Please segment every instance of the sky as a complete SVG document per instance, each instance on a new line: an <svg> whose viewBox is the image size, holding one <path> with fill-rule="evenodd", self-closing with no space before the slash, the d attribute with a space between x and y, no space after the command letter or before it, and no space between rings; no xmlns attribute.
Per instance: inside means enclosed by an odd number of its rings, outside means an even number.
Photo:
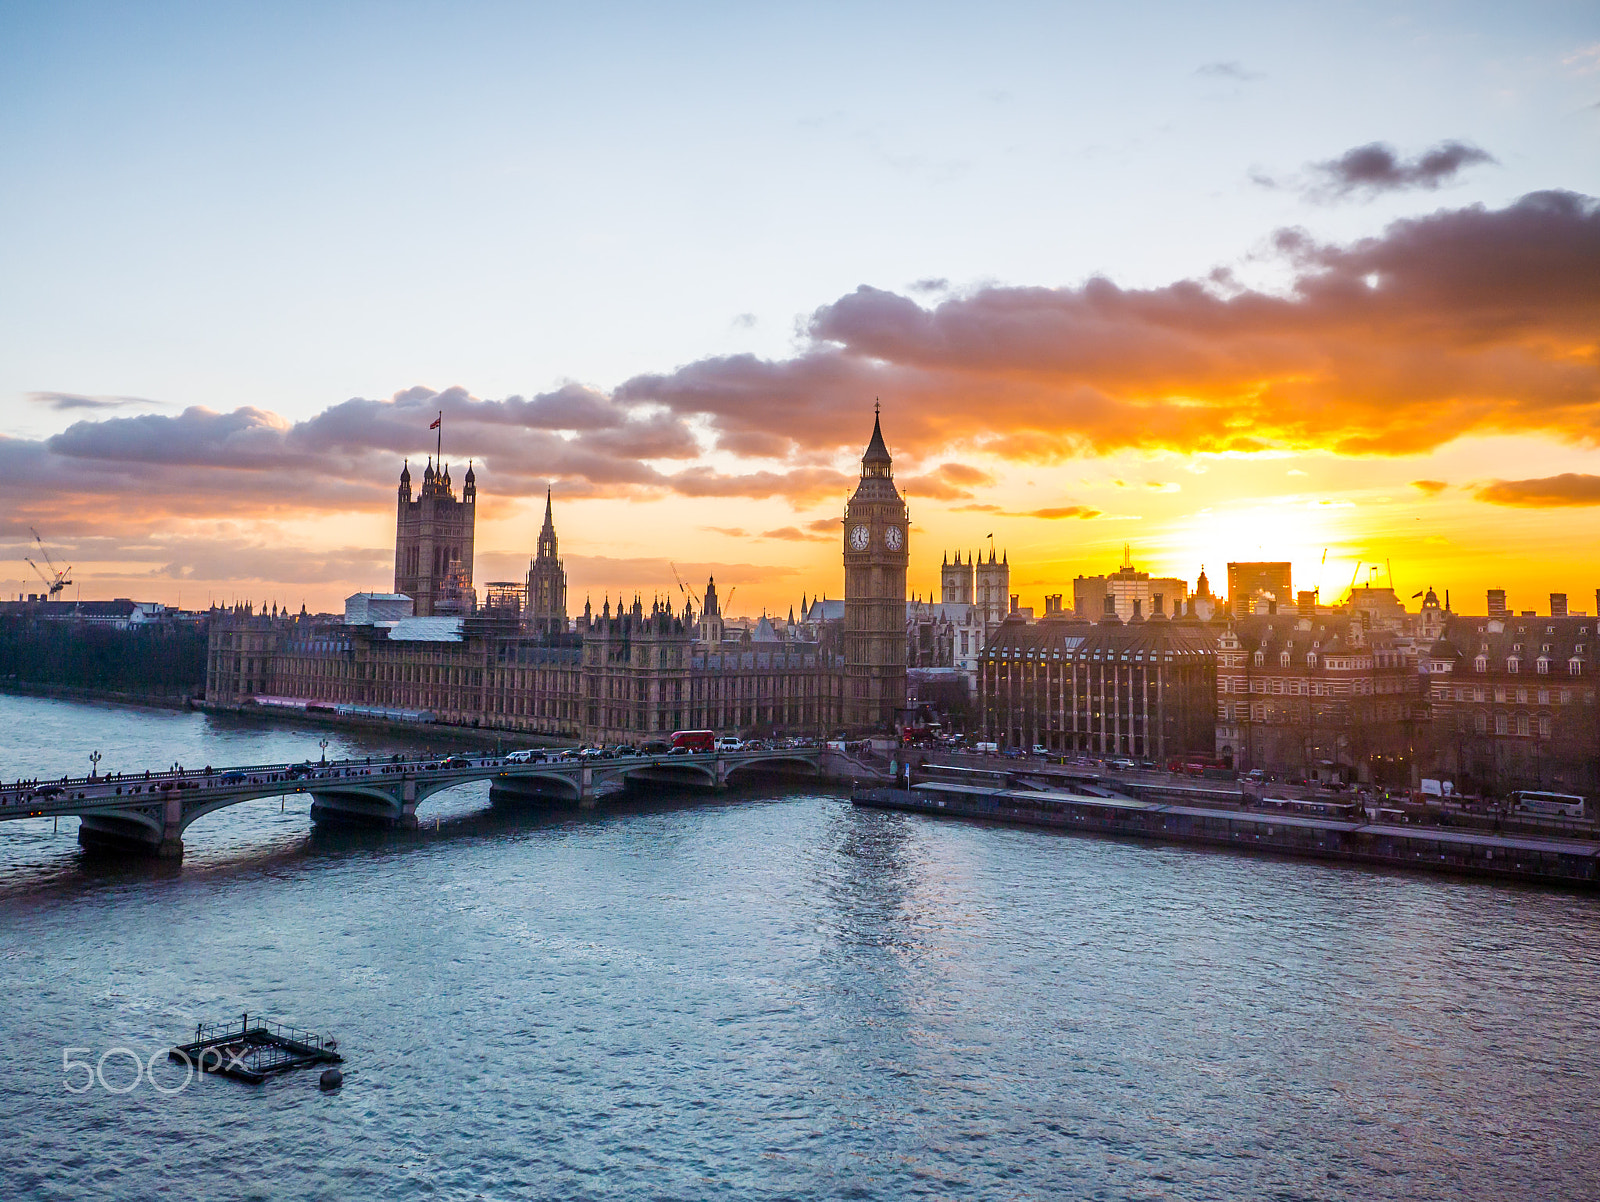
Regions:
<svg viewBox="0 0 1600 1202"><path fill-rule="evenodd" d="M1590 610L1600 565L1600 11L1591 3L777 5L0 3L0 597L36 589L34 529L84 598L127 596L193 607L238 599L336 611L347 593L392 587L395 488L402 461L427 462L438 412L454 478L472 460L479 485L476 582L522 577L551 487L572 599L677 593L714 572L733 613L785 612L803 595L842 593L839 520L878 402L912 518L910 589L934 594L943 553L991 546L1006 552L1023 605L1118 566L1126 542L1140 569L1223 584L1227 560L1291 559L1296 583L1333 601L1353 582L1451 591L1457 610L1481 612L1487 587L1542 613L1555 590Z"/></svg>

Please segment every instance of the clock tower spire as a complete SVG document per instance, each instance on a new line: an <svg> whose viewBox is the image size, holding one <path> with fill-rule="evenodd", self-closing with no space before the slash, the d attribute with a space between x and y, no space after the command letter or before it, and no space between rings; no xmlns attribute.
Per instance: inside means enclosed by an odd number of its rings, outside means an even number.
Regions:
<svg viewBox="0 0 1600 1202"><path fill-rule="evenodd" d="M844 708L845 726L856 731L890 731L907 700L906 589L909 515L893 481L892 460L882 434L879 406L875 405L874 430L862 459L860 482L845 512L843 554L845 574L844 638L846 671Z"/></svg>

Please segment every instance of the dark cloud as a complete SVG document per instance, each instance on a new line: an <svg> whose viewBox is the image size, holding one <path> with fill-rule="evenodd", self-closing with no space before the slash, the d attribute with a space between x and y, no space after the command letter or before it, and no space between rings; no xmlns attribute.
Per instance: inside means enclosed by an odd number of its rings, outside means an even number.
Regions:
<svg viewBox="0 0 1600 1202"><path fill-rule="evenodd" d="M1412 481L1411 486L1429 496L1434 496L1448 488L1448 483L1441 481L1424 479Z"/></svg>
<svg viewBox="0 0 1600 1202"><path fill-rule="evenodd" d="M89 410L101 411L132 406L157 406L158 402L136 397L110 396L91 396L72 393L46 391L27 393L27 398L34 403L44 405L56 411Z"/></svg>
<svg viewBox="0 0 1600 1202"><path fill-rule="evenodd" d="M1433 190L1454 179L1464 167L1497 161L1488 152L1471 144L1458 141L1446 141L1409 160L1403 159L1392 146L1376 142L1354 148L1335 159L1310 165L1313 178L1309 193L1321 199L1339 199L1358 193L1368 195L1411 189Z"/></svg>
<svg viewBox="0 0 1600 1202"><path fill-rule="evenodd" d="M943 277L925 277L915 281L908 286L909 291L920 293L931 293L949 291L949 280Z"/></svg>
<svg viewBox="0 0 1600 1202"><path fill-rule="evenodd" d="M843 519L835 517L828 517L809 521L804 524L804 528L810 532L834 535L838 534Z"/></svg>
<svg viewBox="0 0 1600 1202"><path fill-rule="evenodd" d="M1239 82L1252 82L1264 79L1266 74L1248 70L1237 59L1203 64L1195 70L1195 74L1203 77L1233 80Z"/></svg>
<svg viewBox="0 0 1600 1202"><path fill-rule="evenodd" d="M1600 475L1564 473L1551 477L1517 480L1497 480L1475 492L1475 499L1497 505L1536 508L1570 507L1600 505Z"/></svg>

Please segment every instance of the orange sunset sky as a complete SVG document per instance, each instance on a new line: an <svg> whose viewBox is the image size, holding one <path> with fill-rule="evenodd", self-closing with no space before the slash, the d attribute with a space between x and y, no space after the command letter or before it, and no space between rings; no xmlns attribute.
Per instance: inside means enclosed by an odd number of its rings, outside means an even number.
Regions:
<svg viewBox="0 0 1600 1202"><path fill-rule="evenodd" d="M338 608L348 592L392 587L395 484L403 457L421 469L439 411L454 478L475 462L480 492L475 582L523 576L550 486L573 599L676 593L672 564L698 590L713 571L737 614L785 613L803 594L841 594L839 520L877 400L912 519L911 589L934 594L943 552L997 546L1025 605L1117 566L1126 542L1139 568L1225 586L1227 560L1292 559L1296 585L1335 600L1352 582L1450 590L1457 610L1482 611L1485 588L1506 587L1512 607L1544 609L1553 590L1592 611L1600 576L1600 28L1583 5L1519 10L1354 5L1337 13L1225 4L1212 13L1002 4L984 15L936 6L663 15L633 6L589 15L521 8L237 11L9 9L0 19L0 239L0 596L40 589L24 561L36 526L83 596Z"/></svg>

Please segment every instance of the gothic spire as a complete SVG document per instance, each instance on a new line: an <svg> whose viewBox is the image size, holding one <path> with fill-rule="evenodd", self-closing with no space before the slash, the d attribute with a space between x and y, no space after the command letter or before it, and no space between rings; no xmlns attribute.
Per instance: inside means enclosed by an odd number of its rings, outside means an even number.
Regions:
<svg viewBox="0 0 1600 1202"><path fill-rule="evenodd" d="M862 460L864 470L871 465L881 465L888 468L892 461L881 432L881 426L879 414L879 405L875 403L874 430Z"/></svg>

